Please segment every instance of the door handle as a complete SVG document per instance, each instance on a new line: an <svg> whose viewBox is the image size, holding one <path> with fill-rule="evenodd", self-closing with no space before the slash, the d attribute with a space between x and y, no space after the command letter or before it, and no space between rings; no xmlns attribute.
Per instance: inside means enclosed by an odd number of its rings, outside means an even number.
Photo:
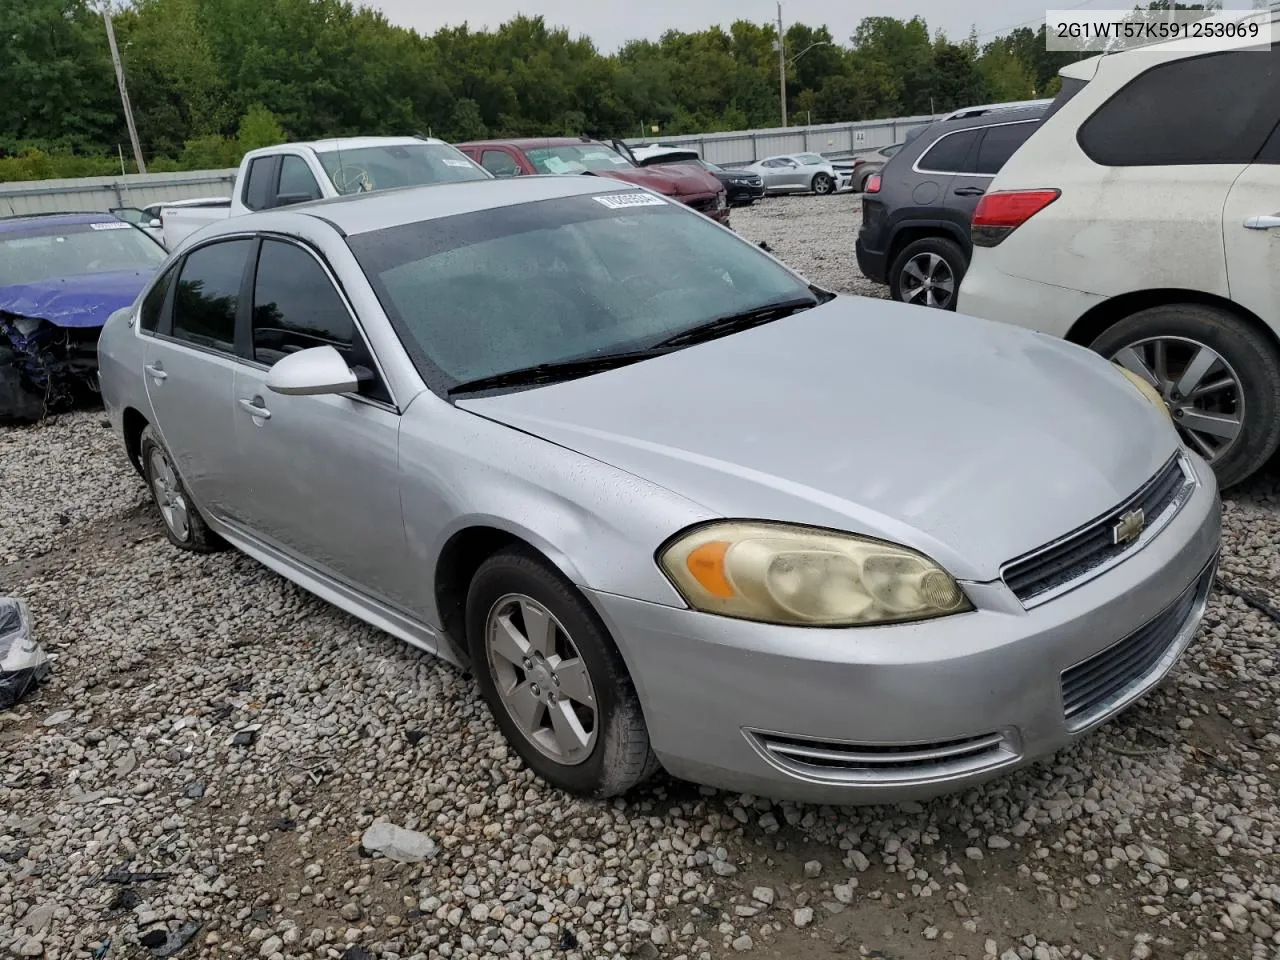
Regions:
<svg viewBox="0 0 1280 960"><path fill-rule="evenodd" d="M270 419L272 413L264 406L262 406L260 398L240 398L238 402L244 408L254 417L264 420Z"/></svg>
<svg viewBox="0 0 1280 960"><path fill-rule="evenodd" d="M167 374L160 363L146 365L144 368L147 373L159 381L167 379Z"/></svg>
<svg viewBox="0 0 1280 960"><path fill-rule="evenodd" d="M1249 218L1245 221L1244 226L1249 229L1262 230L1280 228L1280 215L1261 215Z"/></svg>
<svg viewBox="0 0 1280 960"><path fill-rule="evenodd" d="M954 194L960 196L978 196L982 195L986 192L983 188L973 187L964 187L953 190Z"/></svg>

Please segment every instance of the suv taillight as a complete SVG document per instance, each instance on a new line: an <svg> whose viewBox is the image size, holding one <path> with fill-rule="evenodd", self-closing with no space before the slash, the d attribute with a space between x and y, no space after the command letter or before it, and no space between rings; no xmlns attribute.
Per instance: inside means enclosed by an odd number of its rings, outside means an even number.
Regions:
<svg viewBox="0 0 1280 960"><path fill-rule="evenodd" d="M993 247L999 244L1018 227L1057 199L1062 193L1057 189L1039 189L1035 190L997 192L984 195L977 206L971 222L971 240L975 246Z"/></svg>
<svg viewBox="0 0 1280 960"><path fill-rule="evenodd" d="M873 174L867 181L864 190L865 193L870 194L879 193L881 186L881 174Z"/></svg>

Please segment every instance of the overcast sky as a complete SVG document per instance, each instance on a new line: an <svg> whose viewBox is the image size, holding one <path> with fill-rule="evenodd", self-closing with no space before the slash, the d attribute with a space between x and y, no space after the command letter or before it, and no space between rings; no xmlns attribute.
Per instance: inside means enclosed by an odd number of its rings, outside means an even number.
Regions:
<svg viewBox="0 0 1280 960"><path fill-rule="evenodd" d="M774 0L460 0L363 0L384 12L392 22L430 34L442 26L468 22L473 29L492 28L518 14L542 14L550 25L567 27L573 35L588 35L604 53L612 52L629 39L656 39L667 29L694 31L716 24L726 27L738 18L760 23L776 19ZM1133 0L1002 0L898 0L783 0L784 25L799 21L815 27L826 23L837 41L845 44L860 20L868 16L924 16L932 32L940 28L955 40L964 39L974 25L981 34L992 36L1028 21L1042 23L1046 8L1063 9L1078 6L1099 10L1131 8ZM1251 6L1250 0L1226 0L1228 9Z"/></svg>

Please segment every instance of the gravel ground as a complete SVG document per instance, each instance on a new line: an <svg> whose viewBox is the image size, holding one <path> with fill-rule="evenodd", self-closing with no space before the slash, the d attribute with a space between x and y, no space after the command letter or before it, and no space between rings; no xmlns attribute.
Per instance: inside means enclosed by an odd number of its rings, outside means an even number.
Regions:
<svg viewBox="0 0 1280 960"><path fill-rule="evenodd" d="M0 586L30 601L42 641L57 658L53 675L37 694L0 718L0 949L21 957L157 957L195 928L182 957L342 958L346 960L507 957L567 958L871 957L921 960L1169 957L1273 960L1280 955L1277 624L1224 588L1212 598L1201 635L1161 689L1089 738L1046 762L963 794L923 804L842 810L781 804L660 779L624 801L589 804L548 791L507 750L467 678L320 602L233 552L196 558L170 548L100 414L88 411L37 429L0 431ZM854 292L852 197L770 200L734 214L735 225L819 281ZM1280 518L1271 474L1228 496L1223 581L1280 606ZM432 837L436 849L421 863L398 863L361 851L362 831L381 818Z"/></svg>

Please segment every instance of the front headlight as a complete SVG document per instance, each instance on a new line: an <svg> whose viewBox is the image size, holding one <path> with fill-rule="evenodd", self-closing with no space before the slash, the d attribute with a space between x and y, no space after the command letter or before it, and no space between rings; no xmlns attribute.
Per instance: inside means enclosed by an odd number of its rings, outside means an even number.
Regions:
<svg viewBox="0 0 1280 960"><path fill-rule="evenodd" d="M1118 363L1115 363L1116 368L1132 383L1145 398L1157 406L1172 420L1172 415L1160 392L1141 376L1132 372Z"/></svg>
<svg viewBox="0 0 1280 960"><path fill-rule="evenodd" d="M749 620L788 625L847 626L890 623L925 619L973 610L956 580L930 559L907 548L865 537L769 522L726 521L708 524L681 535L659 554L659 564L691 607L700 611Z"/></svg>

